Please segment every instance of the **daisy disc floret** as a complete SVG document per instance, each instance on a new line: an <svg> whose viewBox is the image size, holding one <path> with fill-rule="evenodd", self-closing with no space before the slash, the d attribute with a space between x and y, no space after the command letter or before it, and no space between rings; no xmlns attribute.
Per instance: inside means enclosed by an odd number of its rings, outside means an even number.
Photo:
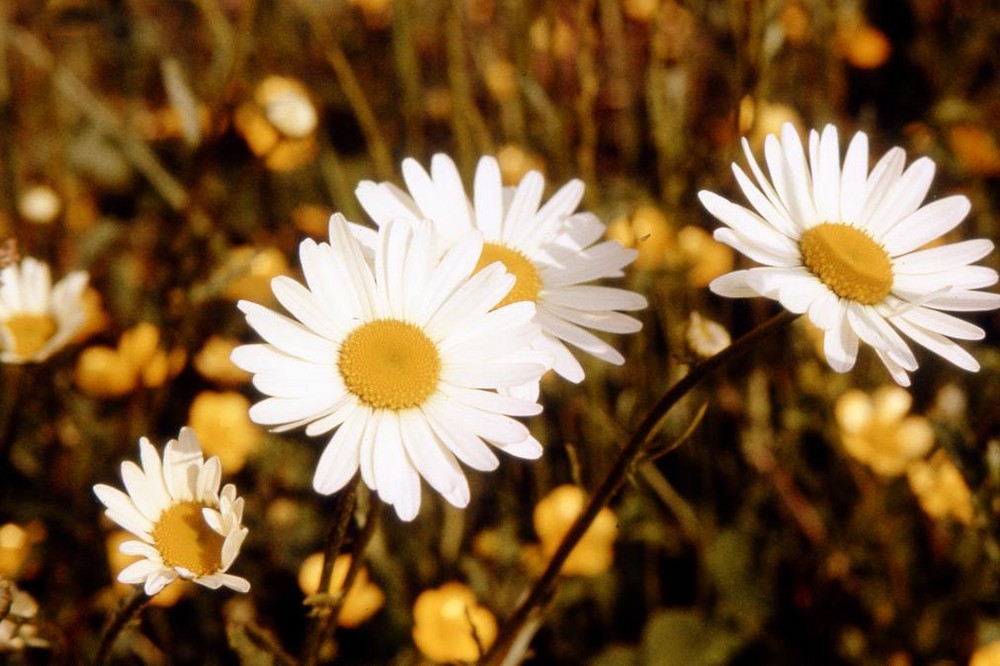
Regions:
<svg viewBox="0 0 1000 666"><path fill-rule="evenodd" d="M489 444L519 458L537 458L543 449L523 424L511 417L534 415L542 410L535 401L499 394L497 390L537 381L548 365L548 356L530 348L540 329L533 322L535 304L525 301L499 307L516 280L497 262L474 273L482 250L482 235L469 229L438 259L436 234L430 223L386 222L377 233L371 258L348 223L339 213L329 220L330 243L301 242L300 258L306 286L286 276L272 281L273 294L294 319L245 300L238 303L248 322L267 342L237 347L231 360L254 375L254 386L269 397L251 407L251 419L280 431L304 425L310 437L334 431L321 456L314 477L314 489L326 495L340 490L360 468L362 479L406 521L417 516L421 500L420 477L455 506L465 507L470 499L469 484L458 461L483 472L497 468L498 461Z"/></svg>
<svg viewBox="0 0 1000 666"><path fill-rule="evenodd" d="M139 538L123 542L119 548L123 553L143 558L124 568L118 575L118 581L130 584L143 584L146 594L154 595L179 577L213 589L223 586L246 593L251 585L243 578L227 573L238 554L248 531L242 524L244 500L237 497L235 485L228 484L220 490L221 465L217 456L205 459L193 429L182 428L177 440L171 440L165 445L162 461L156 449L145 437L140 440L141 467L130 461L122 463L121 474L127 493L105 484L94 485L94 492L107 509L106 516Z"/></svg>
<svg viewBox="0 0 1000 666"><path fill-rule="evenodd" d="M81 297L88 283L88 274L83 271L74 271L52 286L49 265L30 257L26 257L18 264L12 264L0 271L0 362L11 363L42 362L64 347L85 322L86 310Z"/></svg>
<svg viewBox="0 0 1000 666"><path fill-rule="evenodd" d="M944 197L922 206L935 172L935 164L924 156L905 168L906 154L900 147L890 149L869 172L868 138L862 131L854 135L841 162L837 130L831 125L809 135L808 156L793 126L785 124L779 137L767 136L764 153L769 175L765 175L744 139L743 145L754 181L734 163L735 178L753 208L735 204L707 190L698 193L703 205L726 226L715 231L715 238L765 266L727 273L709 284L713 292L726 297L762 296L778 300L789 312L807 313L812 323L824 331L824 352L830 366L839 373L853 368L861 341L871 346L899 385L909 386L909 374L919 366L906 337L967 371L978 371L979 363L953 340L979 340L985 336L984 330L945 311L984 311L1000 307L1000 295L977 290L997 283L997 271L973 264L993 251L993 242L981 239L924 247L954 229L970 211L969 199L960 195Z"/></svg>
<svg viewBox="0 0 1000 666"><path fill-rule="evenodd" d="M447 246L472 228L480 231L485 238L477 270L498 260L517 280L502 304L524 301L536 304L535 320L543 330L535 345L552 355L554 371L575 383L582 380L585 372L566 344L613 364L623 364L624 356L591 331L610 333L632 333L642 329L640 321L621 312L639 310L647 306L646 298L631 291L591 284L594 280L623 276L622 269L636 258L637 251L623 248L617 241L600 241L606 226L592 212L575 212L585 191L581 180L571 180L542 205L545 182L541 172L529 171L515 187L503 187L499 165L494 157L483 157L477 166L471 202L452 159L439 153L432 158L430 174L413 159L403 160L402 171L408 193L390 183L362 182L355 191L363 207L380 227L391 220L431 221Z"/></svg>

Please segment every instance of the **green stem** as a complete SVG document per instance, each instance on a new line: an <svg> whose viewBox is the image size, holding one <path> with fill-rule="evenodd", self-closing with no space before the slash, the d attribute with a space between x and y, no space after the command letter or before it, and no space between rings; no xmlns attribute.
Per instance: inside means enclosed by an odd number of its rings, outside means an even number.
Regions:
<svg viewBox="0 0 1000 666"><path fill-rule="evenodd" d="M356 498L359 476L355 475L354 479L340 492L324 551L323 564L317 594L328 594L335 561L341 549L349 522L352 516ZM303 662L306 666L313 666L317 663L321 646L326 633L326 620L330 614L329 609L317 608L313 612L305 643Z"/></svg>
<svg viewBox="0 0 1000 666"><path fill-rule="evenodd" d="M95 666L101 666L107 663L111 653L111 648L126 625L138 616L153 597L145 594L141 588L134 587L129 596L124 598L116 613L112 618L102 635L97 653L94 662Z"/></svg>
<svg viewBox="0 0 1000 666"><path fill-rule="evenodd" d="M639 456L658 431L671 408L718 369L747 351L760 340L789 324L797 315L783 311L746 334L724 350L691 369L689 373L668 389L652 408L621 451L599 487L595 490L584 510L572 525L540 576L504 625L491 648L480 662L484 665L496 666L502 663L512 641L519 633L521 627L550 596L560 570L568 557L601 509L606 506L632 469Z"/></svg>

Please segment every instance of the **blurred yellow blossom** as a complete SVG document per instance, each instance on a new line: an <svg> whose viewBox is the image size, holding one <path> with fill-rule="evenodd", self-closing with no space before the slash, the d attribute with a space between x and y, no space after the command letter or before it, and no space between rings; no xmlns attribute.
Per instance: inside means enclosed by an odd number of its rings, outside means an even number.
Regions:
<svg viewBox="0 0 1000 666"><path fill-rule="evenodd" d="M393 0L350 0L351 4L361 10L366 28L374 30L379 30L388 28L392 22L392 8Z"/></svg>
<svg viewBox="0 0 1000 666"><path fill-rule="evenodd" d="M329 207L315 204L303 204L295 208L291 213L292 222L299 231L305 234L322 240L328 237L329 229L329 219L333 212Z"/></svg>
<svg viewBox="0 0 1000 666"><path fill-rule="evenodd" d="M502 183L507 186L516 186L528 172L533 170L544 173L545 169L544 160L536 154L528 151L516 144L508 144L502 145L495 156L500 167Z"/></svg>
<svg viewBox="0 0 1000 666"><path fill-rule="evenodd" d="M253 100L245 103L235 111L234 124L254 154L264 159L265 167L279 172L294 169L312 161L316 153L315 131L318 124L318 113L306 87L297 80L278 76L269 76L259 83L254 92Z"/></svg>
<svg viewBox="0 0 1000 666"><path fill-rule="evenodd" d="M704 288L717 277L729 272L733 269L735 260L733 250L728 246L715 240L710 233L699 227L691 226L686 226L677 233L677 243L687 266L688 281L691 286L697 288Z"/></svg>
<svg viewBox="0 0 1000 666"><path fill-rule="evenodd" d="M1000 666L1000 640L995 640L976 648L971 657L968 666Z"/></svg>
<svg viewBox="0 0 1000 666"><path fill-rule="evenodd" d="M1000 149L992 133L979 124L967 123L960 123L949 128L947 136L949 146L957 159L967 171L977 176L990 177L1000 174Z"/></svg>
<svg viewBox="0 0 1000 666"><path fill-rule="evenodd" d="M489 610L479 605L472 591L463 583L451 581L437 588L424 591L417 598L413 608L414 626L412 632L414 642L423 655L435 662L445 663L477 661L496 639L497 627L496 619Z"/></svg>
<svg viewBox="0 0 1000 666"><path fill-rule="evenodd" d="M513 98L517 93L517 71L511 62L501 59L493 59L484 67L483 74L484 83L492 98L499 102L504 102Z"/></svg>
<svg viewBox="0 0 1000 666"><path fill-rule="evenodd" d="M740 133L746 136L748 141L754 150L760 150L766 137L771 134L780 135L781 127L787 123L793 124L796 128L801 130L802 124L800 115L795 109L786 104L771 102L767 100L756 100L748 94L741 100L739 108L739 125Z"/></svg>
<svg viewBox="0 0 1000 666"><path fill-rule="evenodd" d="M654 18L659 7L659 0L622 0L622 9L624 14L631 20L644 23L650 21Z"/></svg>
<svg viewBox="0 0 1000 666"><path fill-rule="evenodd" d="M546 560L550 559L573 523L583 510L587 500L587 493L578 486L566 484L555 488L536 505L533 515L533 524L541 542L542 553ZM614 558L613 545L617 535L617 521L613 510L603 507L562 566L561 573L565 575L595 576L605 572L611 567Z"/></svg>
<svg viewBox="0 0 1000 666"><path fill-rule="evenodd" d="M104 331L108 326L109 318L104 308L100 292L88 285L81 296L81 304L85 312L84 322L73 338L74 343L80 343L95 334Z"/></svg>
<svg viewBox="0 0 1000 666"><path fill-rule="evenodd" d="M30 551L32 544L28 531L16 523L7 523L0 526L0 577L15 578L19 572Z"/></svg>
<svg viewBox="0 0 1000 666"><path fill-rule="evenodd" d="M801 45L807 40L810 32L811 17L802 3L793 0L785 5L781 12L779 20L782 30L787 41L794 45Z"/></svg>
<svg viewBox="0 0 1000 666"><path fill-rule="evenodd" d="M705 359L715 355L730 345L731 337L728 331L720 324L712 320L702 317L699 312L693 311L690 315L686 333L686 340L689 347L698 357Z"/></svg>
<svg viewBox="0 0 1000 666"><path fill-rule="evenodd" d="M50 224L56 220L63 208L62 199L50 185L38 183L27 186L17 199L17 206L18 214L25 220L32 223L42 225Z"/></svg>
<svg viewBox="0 0 1000 666"><path fill-rule="evenodd" d="M851 12L844 15L838 23L838 43L841 52L846 61L855 67L863 69L873 69L882 66L888 59L892 50L892 45L884 33L867 23L859 14Z"/></svg>
<svg viewBox="0 0 1000 666"><path fill-rule="evenodd" d="M125 554L120 551L121 544L127 541L134 540L135 536L124 530L116 530L108 534L105 541L106 553L113 579L117 577L118 572L135 562L141 560L142 556ZM178 579L164 587L161 591L149 598L149 604L160 607L172 607L182 598L193 593L195 589L195 584L189 581ZM115 580L114 587L124 591L134 586Z"/></svg>
<svg viewBox="0 0 1000 666"><path fill-rule="evenodd" d="M925 512L930 516L936 518L952 518L966 524L970 524L973 517L972 495L959 470L951 461L943 450L938 450L927 460L919 460L912 463L906 470L909 484Z"/></svg>
<svg viewBox="0 0 1000 666"><path fill-rule="evenodd" d="M159 387L182 370L186 361L186 352L181 348L174 348L168 352L159 347L160 333L156 326L148 322L143 322L121 334L116 350L103 346L93 346L84 350L78 358L74 375L75 382L82 391L98 398L120 397L137 389L140 385L149 388Z"/></svg>
<svg viewBox="0 0 1000 666"><path fill-rule="evenodd" d="M912 396L899 386L882 386L870 395L854 388L846 392L836 401L835 414L843 445L848 453L880 474L888 476L897 476L905 472L909 464L927 454L934 442L934 433L928 420L922 416L907 415L912 405Z"/></svg>
<svg viewBox="0 0 1000 666"><path fill-rule="evenodd" d="M223 472L227 474L238 472L245 464L248 457L253 455L259 450L263 434L260 427L250 421L249 415L250 401L241 393L230 391L223 392L201 391L190 405L188 422L196 434L206 455L216 455L220 460Z"/></svg>
<svg viewBox="0 0 1000 666"><path fill-rule="evenodd" d="M610 240L617 240L623 247L636 249L639 255L632 266L638 270L656 270L662 268L670 252L675 248L675 233L667 218L659 208L651 204L641 204L628 216L617 217L608 227L607 236Z"/></svg>
<svg viewBox="0 0 1000 666"><path fill-rule="evenodd" d="M226 386L236 386L241 385L249 381L252 375L235 365L230 359L231 351L241 344L237 339L218 336L211 336L193 359L193 364L197 372L205 378Z"/></svg>
<svg viewBox="0 0 1000 666"><path fill-rule="evenodd" d="M337 625L349 628L357 627L374 615L383 606L385 597L381 589L370 581L366 567L361 566L358 571L350 589L343 600L337 620ZM307 595L315 594L318 590L322 571L323 553L319 552L311 555L305 559L299 569L298 582L303 593ZM350 554L340 554L334 562L330 584L328 591L330 595L335 596L341 592L353 559Z"/></svg>
<svg viewBox="0 0 1000 666"><path fill-rule="evenodd" d="M229 254L222 269L230 278L226 284L222 293L225 298L235 301L243 299L264 303L274 302L271 288L271 280L280 275L288 274L290 270L287 260L281 251L273 247L258 248L251 246L242 246L233 249Z"/></svg>

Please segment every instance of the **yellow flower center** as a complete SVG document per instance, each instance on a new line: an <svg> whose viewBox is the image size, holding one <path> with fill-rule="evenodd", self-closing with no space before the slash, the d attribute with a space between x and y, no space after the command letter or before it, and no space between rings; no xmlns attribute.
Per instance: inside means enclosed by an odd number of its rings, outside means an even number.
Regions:
<svg viewBox="0 0 1000 666"><path fill-rule="evenodd" d="M476 267L475 272L497 261L502 262L507 271L514 275L516 281L512 289L496 308L520 301L530 301L534 302L537 298L542 286L540 275L532 262L520 252L497 243L488 242L483 245L481 256Z"/></svg>
<svg viewBox="0 0 1000 666"><path fill-rule="evenodd" d="M811 228L803 234L799 242L803 264L838 296L863 304L872 305L879 303L890 293L893 282L892 264L886 250L862 230L847 224L826 222Z"/></svg>
<svg viewBox="0 0 1000 666"><path fill-rule="evenodd" d="M197 576L208 575L219 571L221 567L221 556L224 538L211 529L202 516L203 504L193 501L185 501L174 504L164 511L152 530L152 536L155 544L167 566L184 568L192 572Z"/></svg>
<svg viewBox="0 0 1000 666"><path fill-rule="evenodd" d="M58 327L54 319L48 315L20 314L12 317L6 321L6 326L13 340L13 352L23 357L29 358L35 355L56 332Z"/></svg>
<svg viewBox="0 0 1000 666"><path fill-rule="evenodd" d="M346 387L364 403L375 409L401 410L419 406L436 391L441 371L441 363L437 347L418 326L395 319L383 319L369 322L357 328L347 336L340 348L337 365Z"/></svg>

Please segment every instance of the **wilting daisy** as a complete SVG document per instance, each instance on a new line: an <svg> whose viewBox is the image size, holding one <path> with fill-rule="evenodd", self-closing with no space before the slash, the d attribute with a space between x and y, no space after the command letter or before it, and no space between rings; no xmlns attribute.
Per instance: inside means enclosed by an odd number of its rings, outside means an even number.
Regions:
<svg viewBox="0 0 1000 666"><path fill-rule="evenodd" d="M765 266L732 272L714 280L709 287L717 294L730 297L763 296L777 300L793 313L807 313L811 321L824 331L825 355L832 369L844 373L854 366L860 340L872 346L897 383L909 385L908 371L917 369L917 359L900 333L964 369L976 372L980 364L951 339L975 340L984 338L983 329L942 311L984 311L1000 307L1000 295L975 290L997 283L996 270L971 264L992 252L993 242L981 238L924 249L919 249L957 227L971 207L966 196L949 196L921 206L934 176L934 163L925 156L904 169L906 152L897 147L890 150L868 172L868 138L862 131L854 135L841 165L837 132L833 125L810 133L808 162L800 139L791 125L784 125L780 139L770 134L765 141L765 157L770 179L762 172L744 139L744 149L757 185L738 166L732 166L738 183L755 210L731 202L709 191L698 194L705 207L728 227L716 230L715 237Z"/></svg>
<svg viewBox="0 0 1000 666"><path fill-rule="evenodd" d="M227 573L239 552L248 530L242 526L243 499L237 497L235 486L228 484L220 492L221 466L217 456L205 460L198 440L191 428L182 428L177 440L170 440L165 446L162 460L153 445L144 436L140 441L141 468L129 460L122 464L121 473L127 494L111 486L100 484L94 486L94 492L107 509L105 515L140 539L123 542L119 548L125 554L143 557L119 572L118 581L130 584L143 583L146 594L153 595L178 578L188 579L214 590L224 586L243 593L250 589L249 582L243 578Z"/></svg>
<svg viewBox="0 0 1000 666"><path fill-rule="evenodd" d="M413 159L405 159L401 169L410 194L389 183L362 182L355 191L363 207L380 226L393 219L430 220L448 244L470 229L478 229L486 239L477 269L499 260L516 278L515 286L502 303L529 301L536 304L535 320L544 330L536 345L552 355L555 372L576 383L584 378L584 370L566 346L565 342L609 363L623 364L623 355L587 329L610 333L631 333L640 330L641 322L621 312L643 309L647 303L644 297L628 290L587 284L601 278L622 277L622 269L636 258L637 251L623 248L617 241L598 242L606 227L592 212L574 212L583 197L584 184L574 179L562 187L540 208L545 180L538 171L529 171L516 187L503 187L498 162L490 156L481 158L475 177L473 201L468 198L454 162L448 156L439 153L432 158L430 175Z"/></svg>
<svg viewBox="0 0 1000 666"><path fill-rule="evenodd" d="M30 257L26 257L18 264L7 265L0 273L0 361L10 363L42 362L62 348L85 323L86 310L81 298L89 280L85 271L76 271L66 276L53 287L48 265Z"/></svg>
<svg viewBox="0 0 1000 666"><path fill-rule="evenodd" d="M316 490L327 495L341 489L360 467L362 479L406 521L416 516L420 503L420 475L453 505L464 508L470 498L469 486L458 460L478 470L493 470L499 462L487 443L521 458L538 458L542 449L523 424L509 417L537 414L542 408L534 402L498 394L495 390L538 380L549 359L529 347L540 331L531 321L536 308L529 301L498 307L515 281L498 263L473 274L483 245L479 232L468 231L437 261L435 252L436 236L431 224L386 223L379 231L372 264L345 219L338 214L330 218L330 243L301 242L300 259L308 288L288 277L275 278L272 285L276 298L296 319L288 318L252 302L239 302L248 322L269 344L244 345L233 351L232 360L254 374L254 385L269 397L250 408L253 421L282 430L306 424L306 434L319 435L336 429L320 458L313 482Z"/></svg>

